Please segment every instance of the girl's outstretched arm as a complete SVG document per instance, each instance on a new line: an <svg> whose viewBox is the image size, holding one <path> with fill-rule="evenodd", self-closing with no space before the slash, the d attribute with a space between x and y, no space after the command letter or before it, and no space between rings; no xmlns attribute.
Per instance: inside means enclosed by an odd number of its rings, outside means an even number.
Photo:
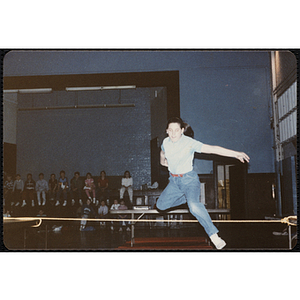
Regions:
<svg viewBox="0 0 300 300"><path fill-rule="evenodd" d="M205 144L204 143L201 149L201 153L211 154L215 154L228 157L232 157L237 159L244 163L245 161L249 163L250 159L248 155L246 153L242 152L240 152L228 149L218 146L213 146Z"/></svg>

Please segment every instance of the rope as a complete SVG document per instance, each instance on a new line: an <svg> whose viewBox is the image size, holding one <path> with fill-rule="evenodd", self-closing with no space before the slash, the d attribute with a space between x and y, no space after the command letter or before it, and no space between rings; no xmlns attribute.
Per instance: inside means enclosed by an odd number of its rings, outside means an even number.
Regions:
<svg viewBox="0 0 300 300"><path fill-rule="evenodd" d="M289 226L297 226L297 216L288 216L290 217L286 217L281 220L282 223L285 223ZM290 218L292 221L293 222L290 222Z"/></svg>
<svg viewBox="0 0 300 300"><path fill-rule="evenodd" d="M8 220L13 221L11 220L28 221L38 221L38 224L31 226L34 227L39 227L42 223L43 220L47 220L52 221L56 220L67 221L80 221L85 220L83 221L100 222L118 222L123 221L136 223L137 222L162 222L169 223L173 222L190 223L198 223L198 220L178 220L174 219L170 220L145 219L115 219L106 218L108 219L86 218L67 218L45 217L16 217L18 218L10 217L3 217L3 221ZM289 225L297 225L288 221L290 217L279 220L212 220L212 222L217 223L286 223Z"/></svg>

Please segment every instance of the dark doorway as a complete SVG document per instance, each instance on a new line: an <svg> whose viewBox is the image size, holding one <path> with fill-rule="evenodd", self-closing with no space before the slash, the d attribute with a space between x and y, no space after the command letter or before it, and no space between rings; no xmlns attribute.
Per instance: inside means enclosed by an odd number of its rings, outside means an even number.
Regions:
<svg viewBox="0 0 300 300"><path fill-rule="evenodd" d="M16 174L16 167L17 151L17 147L15 144L5 143L3 145L3 171L7 174L9 174L13 176Z"/></svg>
<svg viewBox="0 0 300 300"><path fill-rule="evenodd" d="M248 219L248 209L246 193L247 164L238 163L229 167L229 182L230 194L231 216L232 219Z"/></svg>

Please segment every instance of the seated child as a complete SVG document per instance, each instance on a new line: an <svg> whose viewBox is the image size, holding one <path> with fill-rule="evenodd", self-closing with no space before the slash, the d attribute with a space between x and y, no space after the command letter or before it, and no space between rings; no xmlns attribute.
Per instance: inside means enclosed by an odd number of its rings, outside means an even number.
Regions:
<svg viewBox="0 0 300 300"><path fill-rule="evenodd" d="M114 202L111 207L110 210L118 210L118 209L120 205L121 204L119 204L117 199L115 199ZM111 230L114 230L113 223L114 223L112 220L111 225L112 223L111 228ZM112 217L112 218L116 218L114 214Z"/></svg>
<svg viewBox="0 0 300 300"><path fill-rule="evenodd" d="M60 173L60 177L58 181L58 185L57 198L56 198L57 200L55 206L61 205L60 204L60 196L62 192L63 194L64 199L63 206L65 206L67 205L68 188L69 188L68 178L66 177L65 176L65 171L61 171Z"/></svg>
<svg viewBox="0 0 300 300"><path fill-rule="evenodd" d="M96 191L98 195L97 194L97 199L102 200L102 199L107 200L109 197L109 189L108 191L109 182L106 176L106 172L105 171L101 171L100 173L100 177L98 180L98 184L97 191Z"/></svg>
<svg viewBox="0 0 300 300"><path fill-rule="evenodd" d="M71 185L70 192L72 200L72 204L73 206L76 202L80 204L81 205L83 204L82 199L82 193L83 183L81 179L80 178L80 173L75 171L74 176L71 180ZM76 199L77 201L74 200Z"/></svg>
<svg viewBox="0 0 300 300"><path fill-rule="evenodd" d="M104 200L102 200L99 208L98 209L99 218L102 219L106 218L106 217L108 213L108 209L107 205L106 205ZM100 222L100 225L105 225L105 222Z"/></svg>
<svg viewBox="0 0 300 300"><path fill-rule="evenodd" d="M13 190L14 198L15 206L21 205L20 204L21 198L24 188L24 183L22 179L21 178L20 174L17 174L16 176L16 180L14 182Z"/></svg>
<svg viewBox="0 0 300 300"><path fill-rule="evenodd" d="M125 191L129 192L128 193L131 204L133 204L133 180L131 176L129 171L125 171L124 176L121 181L121 184L122 186L120 190L120 200L122 200L124 196Z"/></svg>
<svg viewBox="0 0 300 300"><path fill-rule="evenodd" d="M36 188L38 203L39 206L43 205L44 207L46 204L46 193L48 192L49 186L48 188L48 183L44 178L44 174L42 173L39 174L39 179L36 183ZM41 195L42 193L43 202L41 205Z"/></svg>
<svg viewBox="0 0 300 300"><path fill-rule="evenodd" d="M86 176L85 185L84 189L89 200L90 198L91 202L92 200L90 193L91 192L93 196L93 201L94 205L96 203L95 190L95 186L94 181L91 175L91 173L87 173Z"/></svg>
<svg viewBox="0 0 300 300"><path fill-rule="evenodd" d="M119 215L119 219L120 219L124 220L120 222L120 227L119 231L123 231L122 226L126 226L128 228L125 230L130 231L130 228L128 227L129 223L128 225L129 222L126 222L125 219L127 219L127 215ZM126 210L128 209L126 205L125 204L124 200L121 200L120 202L120 206L117 208L120 210Z"/></svg>
<svg viewBox="0 0 300 300"><path fill-rule="evenodd" d="M85 220L84 219L93 218L95 216L95 212L91 204L91 201L88 197L86 204L84 204L81 208L81 218L83 218L81 221L80 231L84 230L86 226L87 221Z"/></svg>
<svg viewBox="0 0 300 300"><path fill-rule="evenodd" d="M49 185L48 183L49 189L49 200L51 201L55 200L56 196L56 194L58 186L58 182L56 178L55 174L51 174L49 181Z"/></svg>
<svg viewBox="0 0 300 300"><path fill-rule="evenodd" d="M28 173L27 175L27 179L24 184L24 190L22 194L23 202L21 207L23 207L28 204L27 203L26 200L31 200L32 204L32 207L36 206L35 205L34 201L35 193L35 188L36 184L34 180L32 178L32 174Z"/></svg>
<svg viewBox="0 0 300 300"><path fill-rule="evenodd" d="M4 183L4 189L3 206L5 206L6 210L10 210L12 205L14 205L13 198L13 192L14 182L11 175L7 175L7 179Z"/></svg>

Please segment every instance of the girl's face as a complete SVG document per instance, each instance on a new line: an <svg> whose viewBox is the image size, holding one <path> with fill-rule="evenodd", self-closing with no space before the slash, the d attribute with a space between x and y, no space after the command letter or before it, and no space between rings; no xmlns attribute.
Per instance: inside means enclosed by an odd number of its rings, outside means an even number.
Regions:
<svg viewBox="0 0 300 300"><path fill-rule="evenodd" d="M100 176L103 177L105 177L105 173L103 172L101 172Z"/></svg>
<svg viewBox="0 0 300 300"><path fill-rule="evenodd" d="M87 174L87 178L90 179L91 178L90 174Z"/></svg>
<svg viewBox="0 0 300 300"><path fill-rule="evenodd" d="M174 142L178 141L181 137L184 131L184 128L181 128L179 123L170 123L166 132L167 132L168 135L172 142Z"/></svg>
<svg viewBox="0 0 300 300"><path fill-rule="evenodd" d="M126 179L127 177L128 179L130 175L127 171L125 174Z"/></svg>
<svg viewBox="0 0 300 300"><path fill-rule="evenodd" d="M65 173L61 173L60 175L62 179L63 178L65 177Z"/></svg>

